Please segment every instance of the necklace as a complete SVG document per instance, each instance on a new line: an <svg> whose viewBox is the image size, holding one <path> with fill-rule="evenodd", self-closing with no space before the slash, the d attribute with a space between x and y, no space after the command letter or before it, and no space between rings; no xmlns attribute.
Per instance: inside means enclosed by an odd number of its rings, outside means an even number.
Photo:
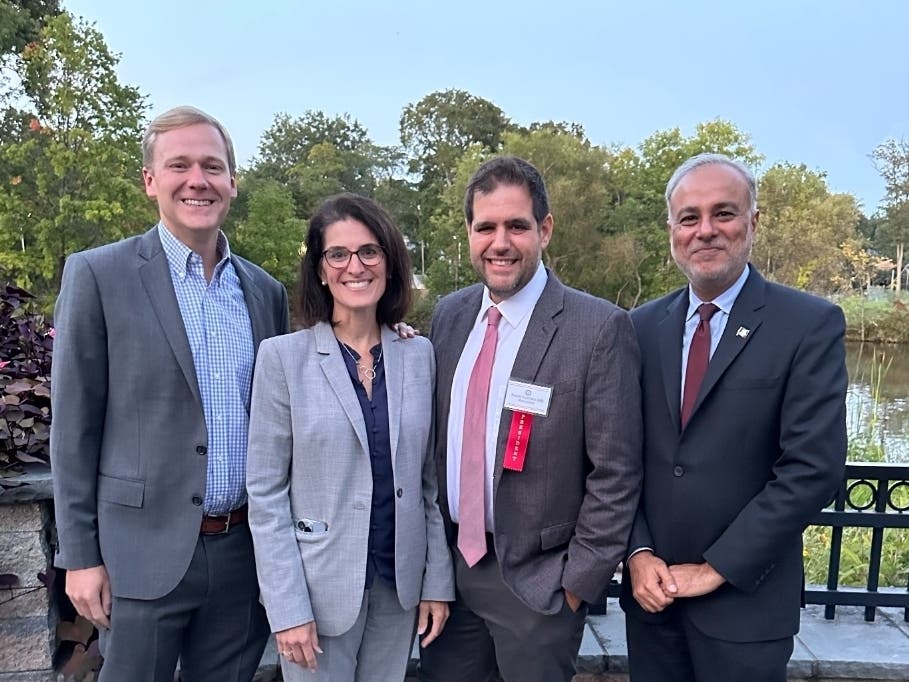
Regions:
<svg viewBox="0 0 909 682"><path fill-rule="evenodd" d="M373 367L369 367L359 362L344 342L340 342L342 347L355 363L359 373L361 373L364 377L370 381L376 380L376 370L379 366L381 362L383 354L383 350L380 346L380 352Z"/></svg>

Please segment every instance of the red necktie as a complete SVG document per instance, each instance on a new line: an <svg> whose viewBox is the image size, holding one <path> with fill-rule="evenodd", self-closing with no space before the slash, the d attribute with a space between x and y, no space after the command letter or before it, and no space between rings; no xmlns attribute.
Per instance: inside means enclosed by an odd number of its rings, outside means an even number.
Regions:
<svg viewBox="0 0 909 682"><path fill-rule="evenodd" d="M711 345L710 318L720 309L712 303L703 303L697 309L700 319L691 341L688 356L681 413L681 425L683 429L689 419L708 365Z"/></svg>
<svg viewBox="0 0 909 682"><path fill-rule="evenodd" d="M485 502L486 416L490 382L497 341L497 327L502 315L496 307L490 307L487 313L487 325L482 346L471 373L466 397L460 468L459 501L459 525L457 546L469 567L475 565L486 553L485 522Z"/></svg>

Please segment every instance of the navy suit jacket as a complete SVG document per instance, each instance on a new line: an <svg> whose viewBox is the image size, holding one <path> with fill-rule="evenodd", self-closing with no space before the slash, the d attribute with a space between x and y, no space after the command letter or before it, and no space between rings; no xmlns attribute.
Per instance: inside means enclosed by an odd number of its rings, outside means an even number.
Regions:
<svg viewBox="0 0 909 682"><path fill-rule="evenodd" d="M644 486L629 548L649 547L668 564L707 562L728 580L716 592L697 598L679 599L660 615L644 612L632 596L626 571L621 602L629 617L659 621L674 609L684 609L692 622L707 635L729 641L759 641L792 636L798 629L803 584L802 533L810 518L832 498L843 476L846 449L844 318L841 309L825 300L767 281L753 268L733 307L723 335L711 359L691 417L684 431L680 428L681 354L684 322L689 303L687 287L641 307L631 313L641 349L644 429Z"/></svg>

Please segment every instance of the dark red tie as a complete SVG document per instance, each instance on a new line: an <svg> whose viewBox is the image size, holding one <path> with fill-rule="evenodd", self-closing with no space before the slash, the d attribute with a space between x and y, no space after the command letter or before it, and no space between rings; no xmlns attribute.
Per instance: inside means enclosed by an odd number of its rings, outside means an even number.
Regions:
<svg viewBox="0 0 909 682"><path fill-rule="evenodd" d="M683 429L689 419L709 363L711 340L710 319L720 309L712 303L703 303L697 309L700 319L691 341L688 356L683 397L681 412L681 425Z"/></svg>

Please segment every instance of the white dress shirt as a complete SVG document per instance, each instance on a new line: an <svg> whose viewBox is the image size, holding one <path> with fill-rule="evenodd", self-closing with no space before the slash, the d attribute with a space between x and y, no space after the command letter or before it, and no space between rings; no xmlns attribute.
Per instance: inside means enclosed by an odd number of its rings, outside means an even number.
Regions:
<svg viewBox="0 0 909 682"><path fill-rule="evenodd" d="M696 309L703 303L713 303L719 309L710 319L711 340L709 357L712 358L726 327L731 310L749 275L750 267L747 263L742 273L733 285L712 301L701 301L694 292L689 285L689 303L684 330L681 359L682 375L680 397L680 406L683 402L685 381L687 370L687 359L692 339L700 319Z"/></svg>
<svg viewBox="0 0 909 682"><path fill-rule="evenodd" d="M532 279L512 296L496 304L491 300L488 288L484 288L480 310L461 354L452 382L447 439L447 488L451 518L456 524L459 520L460 466L467 391L471 372L481 349L487 325L486 316L489 308L495 304L502 316L498 328L498 335L490 386L486 417L485 517L487 531L493 531L493 478L499 429L507 386L516 357L535 306L547 282L547 273L541 262Z"/></svg>

